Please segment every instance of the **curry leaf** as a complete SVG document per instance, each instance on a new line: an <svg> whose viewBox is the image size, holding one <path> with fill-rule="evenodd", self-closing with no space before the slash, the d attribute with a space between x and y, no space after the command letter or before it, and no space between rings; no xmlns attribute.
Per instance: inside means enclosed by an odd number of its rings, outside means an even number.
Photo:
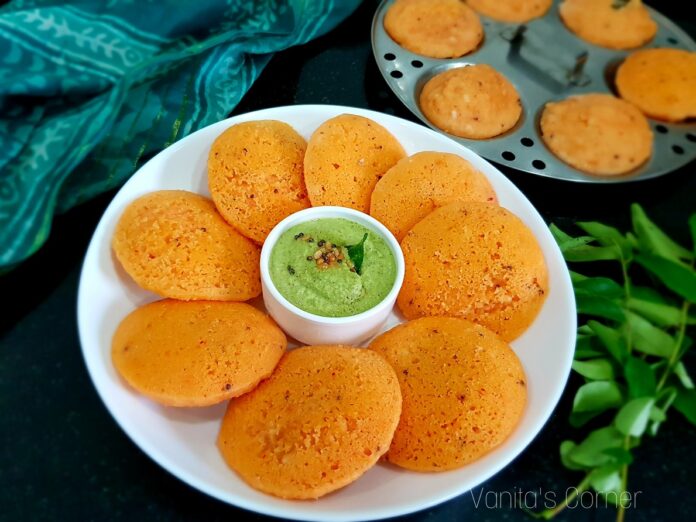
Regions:
<svg viewBox="0 0 696 522"><path fill-rule="evenodd" d="M631 209L632 221L634 230L638 238L639 243L643 252L655 254L655 255L677 261L681 259L690 260L694 257L691 252L675 242L670 238L654 223L648 218L641 206L637 204L632 204Z"/></svg>
<svg viewBox="0 0 696 522"><path fill-rule="evenodd" d="M572 364L572 368L582 376L592 380L614 380L614 370L609 360L605 358L598 358L584 361L575 360Z"/></svg>
<svg viewBox="0 0 696 522"><path fill-rule="evenodd" d="M360 276L361 270L364 258L364 245L367 238L369 234L365 233L362 239L358 244L350 246L346 246L347 253L356 271Z"/></svg>
<svg viewBox="0 0 696 522"><path fill-rule="evenodd" d="M602 411L620 406L623 401L623 397L621 389L615 381L606 380L604 381L595 381L587 383L579 388L574 398L573 411L578 413L587 412Z"/></svg>
<svg viewBox="0 0 696 522"><path fill-rule="evenodd" d="M694 383L682 361L679 361L674 367L674 372L684 388L688 390L694 390Z"/></svg>
<svg viewBox="0 0 696 522"><path fill-rule="evenodd" d="M638 437L642 436L647 426L651 410L654 404L654 398L650 397L644 397L633 399L624 405L619 411L615 419L615 424L618 430L625 435L629 436Z"/></svg>
<svg viewBox="0 0 696 522"><path fill-rule="evenodd" d="M614 448L620 448L623 444L624 436L613 426L601 428L590 433L587 438L567 452L567 458L577 465L592 467L607 465L615 462L615 457L605 451Z"/></svg>
<svg viewBox="0 0 696 522"><path fill-rule="evenodd" d="M631 336L635 349L649 355L667 358L671 356L675 347L675 342L674 338L663 330L655 326L645 319L638 315L632 313L628 313L625 327L627 334Z"/></svg>
<svg viewBox="0 0 696 522"><path fill-rule="evenodd" d="M636 261L642 266L659 278L663 283L668 288L691 302L696 303L696 273L693 268L671 260L651 254L645 254L641 253L636 256Z"/></svg>
<svg viewBox="0 0 696 522"><path fill-rule="evenodd" d="M678 392L673 404L676 409L683 414L686 419L693 424L696 425L696 390L688 390L680 389Z"/></svg>
<svg viewBox="0 0 696 522"><path fill-rule="evenodd" d="M637 313L659 326L667 327L672 326L679 325L682 318L681 310L677 307L665 304L657 303L635 298L629 298L626 303L628 309Z"/></svg>
<svg viewBox="0 0 696 522"><path fill-rule="evenodd" d="M690 229L691 236L692 242L692 249L695 255L696 253L696 214L692 214L689 219L688 222Z"/></svg>
<svg viewBox="0 0 696 522"><path fill-rule="evenodd" d="M613 280L605 277L583 277L583 279L574 281L574 286L575 290L585 292L588 294L609 298L621 298L624 294L624 289Z"/></svg>
<svg viewBox="0 0 696 522"><path fill-rule="evenodd" d="M608 247L597 247L588 245L584 245L563 251L564 256L567 261L581 262L585 262L607 260L621 260L621 253L618 247L614 246Z"/></svg>
<svg viewBox="0 0 696 522"><path fill-rule="evenodd" d="M630 291L631 297L642 300L654 303L663 304L670 304L670 300L666 299L667 298L653 287L639 286L631 284L630 287Z"/></svg>
<svg viewBox="0 0 696 522"><path fill-rule="evenodd" d="M569 418L569 422L572 427L580 427L586 424L591 420L605 412L601 411L592 411L590 412L571 412Z"/></svg>
<svg viewBox="0 0 696 522"><path fill-rule="evenodd" d="M576 305L578 313L598 317L609 319L619 322L624 321L624 313L623 309L619 303L613 300L603 297L595 295L589 295L582 291L577 290L576 293Z"/></svg>
<svg viewBox="0 0 696 522"><path fill-rule="evenodd" d="M597 336L610 353L619 363L623 362L628 354L627 346L622 334L619 330L614 329L595 321L588 321L588 326L595 332Z"/></svg>
<svg viewBox="0 0 696 522"><path fill-rule="evenodd" d="M601 491L597 494L605 501L607 507L612 506L618 508L622 501L623 503L624 501L625 507L630 507L630 499L626 500L621 500L626 498L622 496L622 489L617 491Z"/></svg>
<svg viewBox="0 0 696 522"><path fill-rule="evenodd" d="M623 235L618 229L596 222L577 223L589 235L575 238L552 226L552 232L568 262L616 260L621 261L623 281L617 282L592 270L592 276L571 272L578 313L598 317L578 326L573 368L586 381L576 392L569 421L573 427L612 419L611 425L594 431L581 442L565 441L560 446L561 460L566 468L585 471L585 478L578 487L594 489L609 502L618 505L625 486L626 467L634 460L630 449L639 445L646 433L655 436L666 419L669 408L673 406L696 426L696 387L681 359L692 344L690 325L696 324L696 312L688 313L689 301L696 303L696 272L692 265L696 251L696 215L691 216L689 223L694 253L675 242L650 220L637 204L632 209L633 231ZM635 286L631 279L635 265L639 265L647 271L654 286ZM537 515L548 520L558 513L558 509L549 509ZM625 5L628 1L615 0L615 4Z"/></svg>
<svg viewBox="0 0 696 522"><path fill-rule="evenodd" d="M569 274L572 282L574 286L578 283L585 280L589 279L588 277L581 274L577 272L570 270L569 269Z"/></svg>
<svg viewBox="0 0 696 522"><path fill-rule="evenodd" d="M589 325L585 324L578 327L577 331L579 335L588 336L593 336L595 335L591 328L590 329Z"/></svg>
<svg viewBox="0 0 696 522"><path fill-rule="evenodd" d="M649 417L651 421L659 423L664 422L667 418L665 413L663 409L659 408L658 406L654 404L650 411Z"/></svg>
<svg viewBox="0 0 696 522"><path fill-rule="evenodd" d="M582 465L578 464L571 459L569 455L577 446L574 442L569 440L564 440L560 445L560 452L561 460L564 466L569 469L574 470L581 470L590 468L591 466Z"/></svg>
<svg viewBox="0 0 696 522"><path fill-rule="evenodd" d="M630 451L622 447L616 448L609 448L604 450L604 453L612 457L616 465L630 464L633 462L633 457Z"/></svg>
<svg viewBox="0 0 696 522"><path fill-rule="evenodd" d="M639 249L639 243L637 237L630 231L626 233L626 239L633 249Z"/></svg>
<svg viewBox="0 0 696 522"><path fill-rule="evenodd" d="M639 313L656 324L663 326L677 326L681 320L681 311L678 305L673 299L669 299L652 288L640 286L631 286L630 292L631 296L626 303L627 307L632 310L635 305L635 311ZM690 312L686 319L686 325L696 325L696 313ZM658 307L652 308L648 305L665 305L665 307ZM668 325L677 317L679 318L677 323Z"/></svg>
<svg viewBox="0 0 696 522"><path fill-rule="evenodd" d="M600 277L586 277L576 273L573 281L576 298L576 304L578 313L611 319L620 322L624 320L624 315L623 310L618 299L622 297L624 293L623 288L614 281L608 278Z"/></svg>
<svg viewBox="0 0 696 522"><path fill-rule="evenodd" d="M607 495L606 499L618 499L622 489L622 484L621 477L619 472L620 466L614 465L609 465L596 468L590 473L589 478L590 484L597 492L605 494L610 493L614 493L611 495Z"/></svg>
<svg viewBox="0 0 696 522"><path fill-rule="evenodd" d="M562 252L569 249L579 246L582 246L594 241L594 238L587 236L573 237L564 232L553 223L548 227Z"/></svg>
<svg viewBox="0 0 696 522"><path fill-rule="evenodd" d="M576 224L586 232L597 240L604 247L617 246L625 259L630 258L632 248L630 242L615 228L596 222L580 222Z"/></svg>
<svg viewBox="0 0 696 522"><path fill-rule="evenodd" d="M648 426L647 432L653 437L655 437L658 433L659 429L660 425L661 427L662 421L657 421L651 420Z"/></svg>
<svg viewBox="0 0 696 522"><path fill-rule="evenodd" d="M598 357L605 355L606 351L601 345L595 335L579 335L576 342L575 357L576 360Z"/></svg>
<svg viewBox="0 0 696 522"><path fill-rule="evenodd" d="M656 382L655 373L652 367L642 359L634 357L629 357L624 366L624 374L628 387L628 396L631 398L636 398L649 396L653 396L656 391Z"/></svg>
<svg viewBox="0 0 696 522"><path fill-rule="evenodd" d="M550 230L566 260L580 262L602 260L617 260L621 259L621 253L619 248L615 246L603 247L599 247L588 245L596 239L590 236L582 236L573 238L558 228L555 224L550 224Z"/></svg>
<svg viewBox="0 0 696 522"><path fill-rule="evenodd" d="M654 405L650 413L650 423L647 431L653 436L656 436L660 425L665 421L667 417L665 412L669 409L677 396L678 390L674 387L670 386L670 387L663 389L658 396L658 401L663 402L662 406Z"/></svg>

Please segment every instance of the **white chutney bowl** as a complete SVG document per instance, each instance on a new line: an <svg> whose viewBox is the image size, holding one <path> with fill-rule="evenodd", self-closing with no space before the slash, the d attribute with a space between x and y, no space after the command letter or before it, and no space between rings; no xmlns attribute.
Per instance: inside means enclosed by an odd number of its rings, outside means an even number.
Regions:
<svg viewBox="0 0 696 522"><path fill-rule="evenodd" d="M324 206L305 209L289 216L277 224L265 240L261 253L260 266L263 299L267 311L284 331L292 337L305 344L359 344L378 333L391 313L404 278L404 258L398 242L391 232L381 223L365 213L353 209L334 206ZM383 300L373 307L359 314L343 317L326 317L308 312L293 304L280 293L273 282L270 273L270 260L272 251L280 236L289 229L298 224L324 218L342 218L359 224L381 237L388 245L393 255L396 265L396 276L392 288Z"/></svg>

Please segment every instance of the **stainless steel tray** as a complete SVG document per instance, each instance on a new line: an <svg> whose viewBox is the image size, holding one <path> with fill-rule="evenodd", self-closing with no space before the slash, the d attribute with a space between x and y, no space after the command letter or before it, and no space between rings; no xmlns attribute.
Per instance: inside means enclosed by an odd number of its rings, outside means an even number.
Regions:
<svg viewBox="0 0 696 522"><path fill-rule="evenodd" d="M621 176L605 177L586 174L564 163L550 152L540 137L538 121L545 102L563 99L570 95L591 92L613 92L613 78L616 68L631 51L617 51L601 48L578 38L565 27L558 14L558 0L545 16L522 25L498 22L481 15L485 33L484 41L477 51L457 59L434 59L414 54L395 43L384 30L383 18L393 0L383 0L374 15L372 29L372 47L378 66L388 85L407 107L427 125L461 143L490 160L528 173L570 181L596 183L618 183L653 178L677 169L696 158L696 122L674 124L648 119L654 134L654 149L651 159L633 172ZM471 140L450 135L433 126L421 112L417 101L423 85L436 74L453 67L480 63L489 64L508 78L519 91L524 109L522 117L514 128L500 136L485 140ZM666 17L648 7L659 28L654 40L644 47L673 47L696 51L696 44L689 36Z"/></svg>

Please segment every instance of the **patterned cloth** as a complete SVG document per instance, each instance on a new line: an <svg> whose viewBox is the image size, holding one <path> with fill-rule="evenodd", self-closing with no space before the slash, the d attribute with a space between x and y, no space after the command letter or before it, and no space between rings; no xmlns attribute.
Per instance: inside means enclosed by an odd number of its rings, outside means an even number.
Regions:
<svg viewBox="0 0 696 522"><path fill-rule="evenodd" d="M68 3L51 0L17 0L0 7L0 267L8 267L28 257L46 241L54 212L61 212L97 194L119 185L150 155L198 129L224 118L235 106L276 51L305 42L329 30L354 10L360 0L77 0Z"/></svg>

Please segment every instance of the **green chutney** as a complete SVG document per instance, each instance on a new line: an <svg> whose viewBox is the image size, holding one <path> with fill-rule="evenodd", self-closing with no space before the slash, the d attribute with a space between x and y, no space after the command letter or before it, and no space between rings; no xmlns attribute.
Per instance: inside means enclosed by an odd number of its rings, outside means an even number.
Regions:
<svg viewBox="0 0 696 522"><path fill-rule="evenodd" d="M292 227L281 235L271 251L269 268L272 281L279 292L290 302L304 311L326 317L346 317L361 313L374 307L384 299L393 287L396 277L396 263L391 249L383 238L360 224L343 218L319 218ZM366 234L362 252L362 261L353 247L360 244ZM353 252L352 260L349 251Z"/></svg>

